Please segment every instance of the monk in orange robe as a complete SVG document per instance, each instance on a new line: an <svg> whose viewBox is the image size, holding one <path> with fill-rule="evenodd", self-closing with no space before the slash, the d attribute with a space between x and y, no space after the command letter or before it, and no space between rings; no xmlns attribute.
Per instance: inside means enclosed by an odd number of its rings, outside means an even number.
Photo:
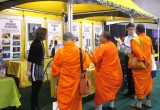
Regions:
<svg viewBox="0 0 160 110"><path fill-rule="evenodd" d="M58 50L55 55L54 57L54 61L52 63L52 75L55 77L60 77L58 78L57 93L57 99L60 110L82 110L82 100L80 94L79 86L81 70L80 69L80 55L79 48L75 45L74 40L74 36L71 34L73 33L65 33L63 37L63 39L64 47ZM82 50L83 62L83 68L85 69L89 67L89 58L86 52Z"/></svg>
<svg viewBox="0 0 160 110"><path fill-rule="evenodd" d="M131 107L138 108L142 108L142 100L145 96L146 97L146 101L145 101L144 105L148 107L151 107L150 94L151 93L153 84L151 74L151 68L152 63L151 58L151 53L153 48L152 47L152 42L150 38L143 32L145 32L145 28L143 24L138 24L136 28L136 32L138 36L132 39L131 42L131 50L138 60L143 61L146 66L146 68L141 70L133 69L132 67L133 76L135 85L135 89L136 95L138 100L136 104L131 104ZM140 41L138 43L137 37ZM139 44L141 43L142 45Z"/></svg>
<svg viewBox="0 0 160 110"><path fill-rule="evenodd" d="M114 110L114 101L116 97L116 95L122 84L122 71L120 61L118 54L118 51L115 45L115 44L110 41L110 33L106 32L102 32L101 36L100 37L100 41L102 44L98 47L93 55L91 52L87 52L89 56L93 62L95 66L95 71L96 87L94 100L94 104L97 106L96 109L97 110L102 110L102 107L105 102L110 102L110 104L109 108L110 108Z"/></svg>

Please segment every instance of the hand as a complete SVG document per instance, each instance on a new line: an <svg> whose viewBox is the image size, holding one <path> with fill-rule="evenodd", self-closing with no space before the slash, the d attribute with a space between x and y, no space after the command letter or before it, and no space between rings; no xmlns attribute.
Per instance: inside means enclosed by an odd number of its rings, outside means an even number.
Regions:
<svg viewBox="0 0 160 110"><path fill-rule="evenodd" d="M146 66L146 67L150 66L150 63L145 61L144 63Z"/></svg>
<svg viewBox="0 0 160 110"><path fill-rule="evenodd" d="M29 71L27 71L27 76L30 77L31 76L31 72Z"/></svg>

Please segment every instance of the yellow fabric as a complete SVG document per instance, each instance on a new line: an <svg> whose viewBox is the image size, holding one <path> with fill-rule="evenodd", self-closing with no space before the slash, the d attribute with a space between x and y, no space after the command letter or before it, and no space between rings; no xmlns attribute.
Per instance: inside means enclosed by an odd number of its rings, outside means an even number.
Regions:
<svg viewBox="0 0 160 110"><path fill-rule="evenodd" d="M138 6L131 0L104 0L104 2L108 3L108 6L103 5L91 4L83 4L85 3L75 4L73 6L73 12L74 14L90 12L105 11L110 12L117 11L119 11L112 7L112 6L116 6L122 9L127 11L131 9L134 9L136 13L145 15L145 16L150 18L152 19L156 19L158 18L142 9ZM29 9L34 10L39 10L45 12L49 12L54 13L58 15L61 15L63 13L68 13L68 7L67 9L68 3L66 3L61 0L59 1L41 1L25 3L17 6L19 8ZM146 19L148 21L143 20L143 22L153 22L152 20ZM117 19L121 20L122 19L127 19L124 17L118 17ZM66 7L66 11L61 10L65 7ZM141 18L146 18L144 17L138 16ZM102 16L101 16L97 18L100 18L100 20ZM109 16L104 16L107 17L111 17ZM127 18L128 20L131 18ZM105 20L109 21L106 19L105 19ZM140 20L136 21L139 22L139 21ZM135 19L137 19L136 17ZM93 20L92 18L91 20ZM114 20L113 18L112 20ZM81 8L82 7L84 8Z"/></svg>
<svg viewBox="0 0 160 110"><path fill-rule="evenodd" d="M30 86L31 84L31 82L29 80L27 74L26 76L27 70L27 60L21 60L17 61L9 61L7 74L15 75L18 79L19 77L19 87L22 88L27 87L25 86ZM52 59L50 58L48 58L44 60L44 69L45 69L47 65Z"/></svg>
<svg viewBox="0 0 160 110"><path fill-rule="evenodd" d="M4 79L0 79L0 88L1 86L0 93L0 109L2 109L10 106L14 106L19 107L21 104L19 100L20 96L21 96L18 91L17 87L13 78L6 78Z"/></svg>
<svg viewBox="0 0 160 110"><path fill-rule="evenodd" d="M154 18L158 18L154 16L155 15L150 14L144 10L142 9L138 6L131 0L104 0L107 1L110 3L113 3L115 5L121 5L121 7L124 7L126 9L134 9L137 13L141 14L142 13L147 16Z"/></svg>

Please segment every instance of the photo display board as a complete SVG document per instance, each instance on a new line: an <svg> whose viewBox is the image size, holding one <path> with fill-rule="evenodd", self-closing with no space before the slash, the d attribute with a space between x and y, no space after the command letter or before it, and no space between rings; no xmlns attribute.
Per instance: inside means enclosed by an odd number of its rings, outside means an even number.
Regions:
<svg viewBox="0 0 160 110"><path fill-rule="evenodd" d="M35 33L37 28L38 30L38 27L43 27L44 22L44 18L39 18L35 17L25 16L24 20L25 19L26 36L26 59L28 57L29 51L31 44L35 38Z"/></svg>
<svg viewBox="0 0 160 110"><path fill-rule="evenodd" d="M78 23L74 22L72 28L72 34L74 35L74 39L76 46L78 46L79 48L80 44L80 23Z"/></svg>
<svg viewBox="0 0 160 110"><path fill-rule="evenodd" d="M92 26L94 27L94 49L97 49L95 48L101 44L100 40L100 36L102 32L102 26L100 25L96 25Z"/></svg>
<svg viewBox="0 0 160 110"><path fill-rule="evenodd" d="M2 56L4 60L20 59L21 45L21 22L20 20L4 19L0 19L0 35L2 44L1 49L2 47Z"/></svg>
<svg viewBox="0 0 160 110"><path fill-rule="evenodd" d="M92 24L88 24L82 23L82 48L87 51L91 51L92 49Z"/></svg>
<svg viewBox="0 0 160 110"><path fill-rule="evenodd" d="M56 47L55 52L60 48L63 46L62 43L62 22L60 21L52 21L54 22L49 22L47 23L48 29L47 27L48 31L48 53L49 51L48 55L51 56L51 52L53 47L54 47L54 43L56 39L57 43L57 49Z"/></svg>

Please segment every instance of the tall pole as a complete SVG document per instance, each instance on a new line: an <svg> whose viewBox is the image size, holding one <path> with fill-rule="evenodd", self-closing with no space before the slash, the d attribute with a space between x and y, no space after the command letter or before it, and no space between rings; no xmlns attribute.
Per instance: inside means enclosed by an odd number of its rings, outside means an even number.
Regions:
<svg viewBox="0 0 160 110"><path fill-rule="evenodd" d="M158 48L158 64L159 62L159 40L160 36L159 33L160 35L159 30L160 26L159 28L160 23L159 22L159 18L158 21L158 46L157 44Z"/></svg>
<svg viewBox="0 0 160 110"><path fill-rule="evenodd" d="M72 27L73 15L73 7L72 9L73 5L73 1L72 0L68 0L68 32L71 32L72 31Z"/></svg>

